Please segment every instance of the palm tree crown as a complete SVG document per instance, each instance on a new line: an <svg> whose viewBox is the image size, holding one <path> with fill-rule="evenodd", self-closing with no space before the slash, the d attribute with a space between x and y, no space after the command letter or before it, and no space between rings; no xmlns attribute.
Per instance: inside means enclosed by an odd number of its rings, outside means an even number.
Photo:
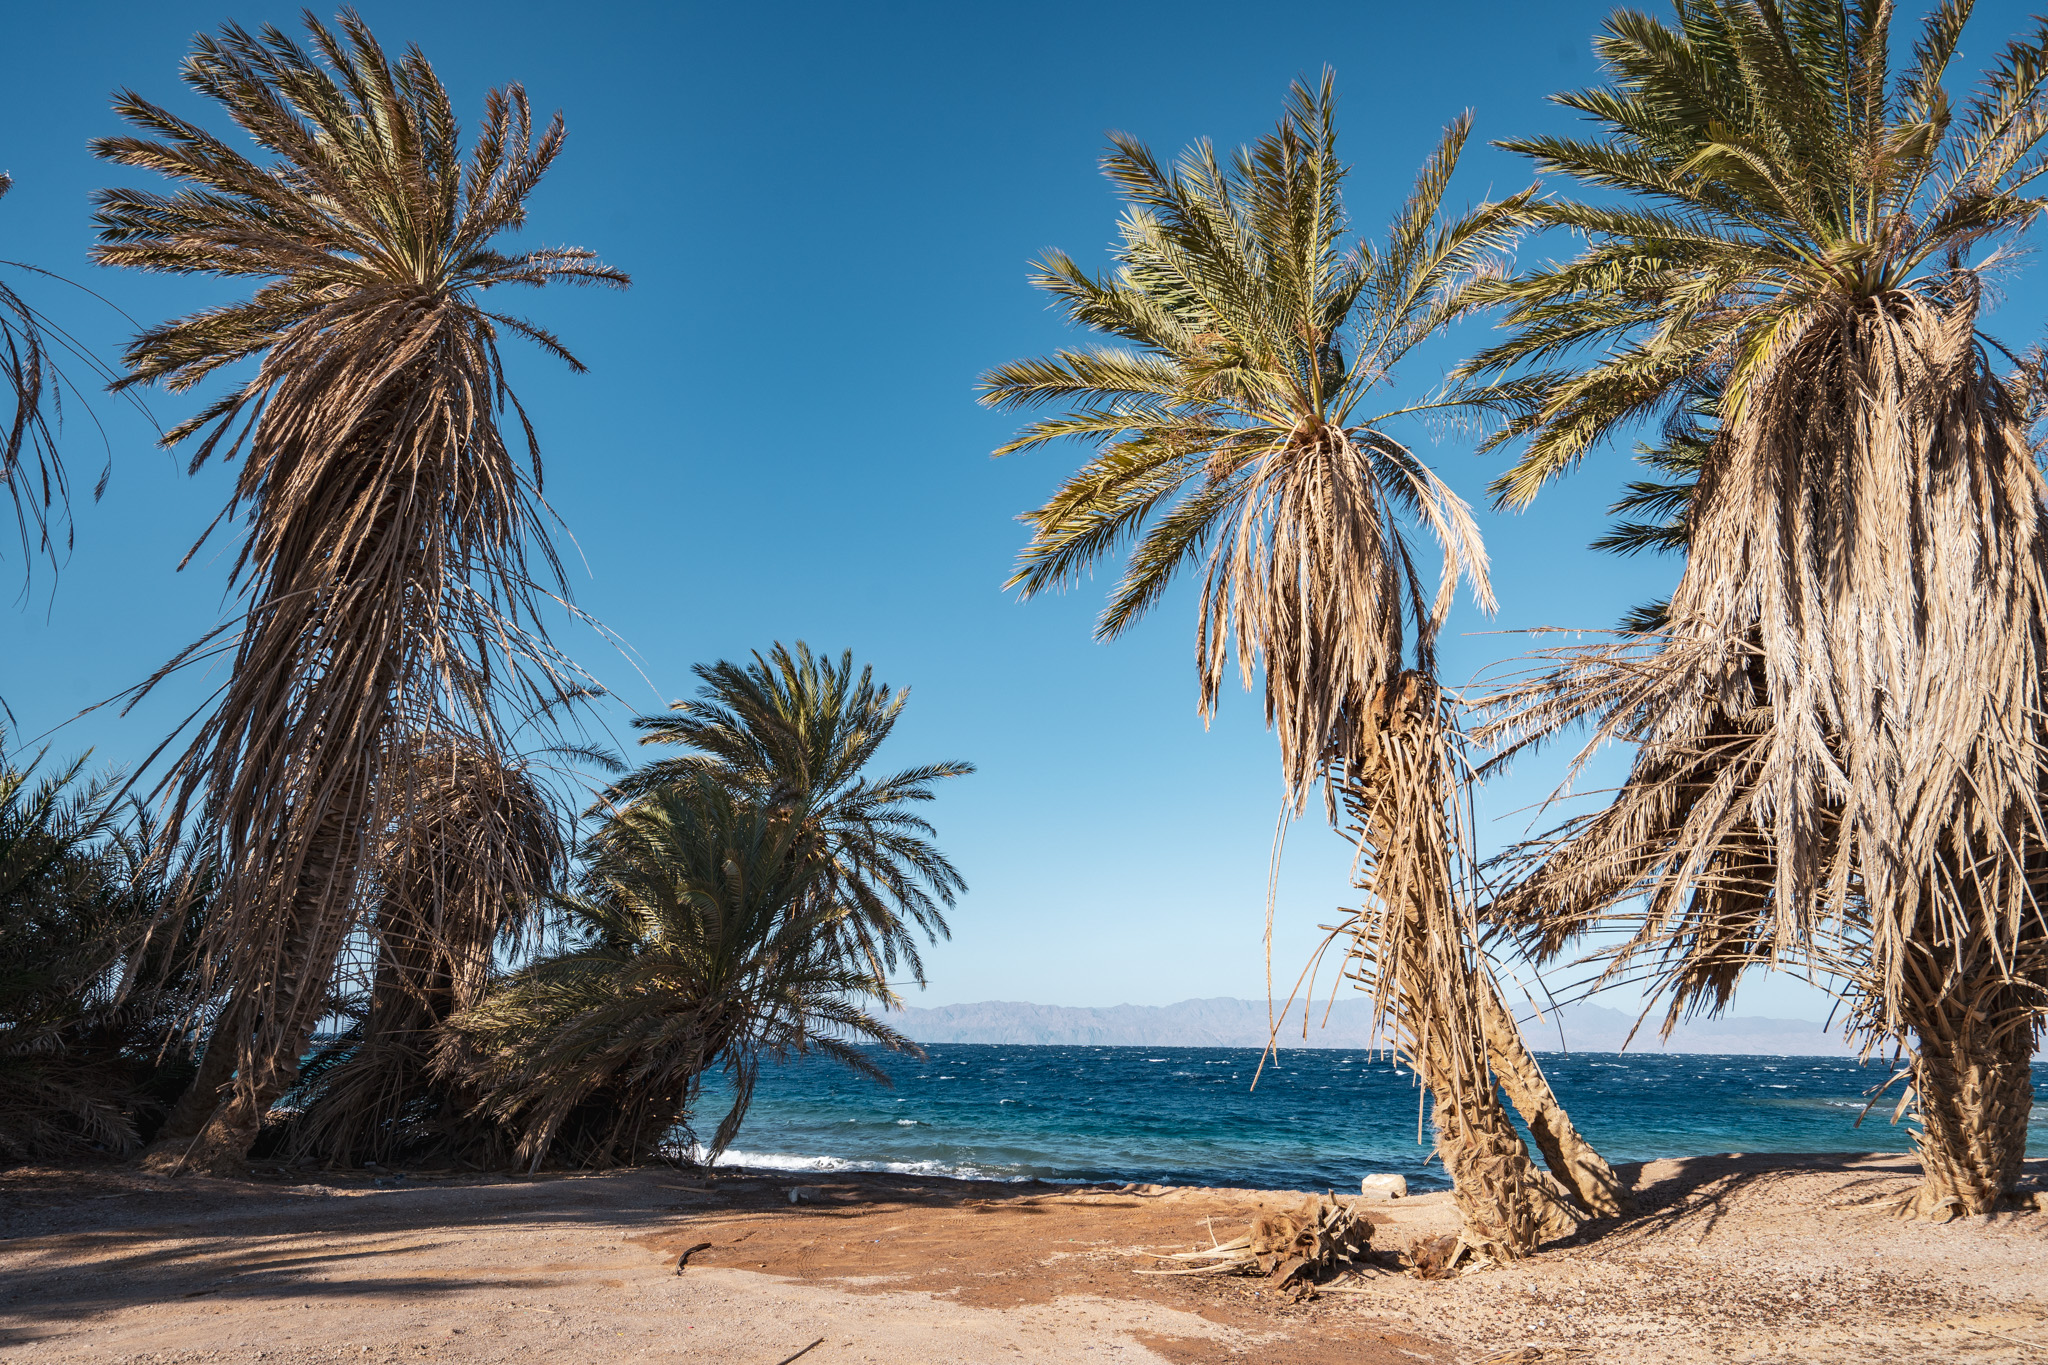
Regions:
<svg viewBox="0 0 2048 1365"><path fill-rule="evenodd" d="M868 665L856 675L850 650L835 665L799 641L793 650L780 644L744 665L725 660L694 669L703 683L698 700L677 702L667 715L637 717L643 744L679 747L694 752L653 760L619 786L621 800L694 777L709 777L741 799L761 802L798 832L799 843L824 866L812 894L835 907L831 934L881 976L903 961L921 986L925 978L912 925L931 939L950 935L944 914L967 884L934 844L932 824L912 812L911 804L933 800L932 783L974 772L971 762L924 764L884 776L868 776L867 769L897 724L910 693L876 683Z"/></svg>
<svg viewBox="0 0 2048 1365"><path fill-rule="evenodd" d="M1479 287L1480 296L1505 305L1510 338L1472 358L1466 374L1514 377L1489 395L1514 413L1492 444L1528 437L1526 451L1495 487L1504 502L1520 506L1614 430L1715 387L1731 415L1748 409L1799 339L1852 313L1975 289L1963 260L2009 241L2033 221L2044 201L2030 189L2048 166L2038 142L2048 130L2048 25L2031 41L2014 41L1968 105L1957 110L1943 82L1971 9L1970 0L1948 0L1928 18L1909 67L1893 82L1889 68L1890 5L1872 0L1754 0L1733 4L1676 0L1676 29L1637 11L1617 11L1594 44L1612 84L1555 97L1603 128L1603 138L1533 137L1502 142L1551 171L1626 199L1534 199L1521 212L1527 222L1583 235L1590 245L1573 260ZM1556 363L1589 349L1598 358L1580 367Z"/></svg>
<svg viewBox="0 0 2048 1365"><path fill-rule="evenodd" d="M1208 552L1198 646L1202 712L1212 712L1232 648L1247 686L1263 653L1268 721L1278 729L1289 796L1300 801L1328 753L1358 754L1373 703L1393 706L1389 686L1406 666L1411 625L1416 667L1429 672L1436 635L1461 575L1490 609L1484 549L1464 503L1386 428L1394 419L1435 405L1371 408L1404 355L1463 311L1461 286L1491 269L1510 232L1510 203L1440 221L1441 200L1470 127L1463 118L1449 129L1382 248L1363 241L1347 251L1331 76L1314 89L1297 84L1280 128L1224 164L1206 142L1167 168L1136 140L1118 135L1103 167L1127 202L1115 271L1098 279L1058 251L1047 254L1034 278L1074 322L1125 343L1006 364L983 378L984 402L1005 410L1067 403L1069 411L1030 423L998 456L1069 437L1098 444L1099 453L1026 520L1034 532L1012 584L1028 594L1074 582L1096 562L1134 539L1129 565L1100 622L1099 635L1118 635L1155 603L1178 571ZM1436 592L1426 590L1395 514L1412 514L1440 540L1444 563Z"/></svg>

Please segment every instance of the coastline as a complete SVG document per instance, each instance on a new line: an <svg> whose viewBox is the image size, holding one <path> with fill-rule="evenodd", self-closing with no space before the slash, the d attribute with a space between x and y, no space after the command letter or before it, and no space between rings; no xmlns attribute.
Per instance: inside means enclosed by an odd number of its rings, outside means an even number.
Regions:
<svg viewBox="0 0 2048 1365"><path fill-rule="evenodd" d="M865 1173L807 1180L789 1173L723 1169L707 1177L665 1168L592 1175L277 1173L260 1163L249 1179L152 1178L119 1166L0 1171L0 1355L22 1362L680 1360L767 1365L821 1337L808 1362L1114 1359L1140 1365L1257 1359L1402 1365L1408 1361L1776 1361L1827 1365L1915 1359L2026 1360L2048 1352L2048 1214L1941 1224L1904 1223L1871 1210L1913 1182L1912 1163L1892 1153L1672 1157L1631 1167L1642 1210L1517 1263L1432 1282L1406 1276L1391 1254L1352 1292L1292 1303L1250 1278L1141 1276L1146 1251L1191 1246L1301 1192L1140 1185L1072 1186ZM1375 1251L1391 1252L1456 1226L1445 1194L1370 1205Z"/></svg>

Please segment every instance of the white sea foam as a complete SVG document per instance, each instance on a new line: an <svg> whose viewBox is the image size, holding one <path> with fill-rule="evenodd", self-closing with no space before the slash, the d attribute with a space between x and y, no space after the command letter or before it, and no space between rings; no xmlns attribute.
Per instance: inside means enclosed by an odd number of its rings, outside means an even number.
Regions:
<svg viewBox="0 0 2048 1365"><path fill-rule="evenodd" d="M1051 1183L1088 1183L1078 1181L1039 1177L964 1163L950 1163L933 1160L907 1161L855 1160L826 1156L750 1152L728 1149L719 1160L720 1168L820 1173L843 1172L871 1172L934 1176L1018 1183L1024 1183L1036 1178ZM689 1159L701 1163L706 1153L701 1145L691 1149Z"/></svg>

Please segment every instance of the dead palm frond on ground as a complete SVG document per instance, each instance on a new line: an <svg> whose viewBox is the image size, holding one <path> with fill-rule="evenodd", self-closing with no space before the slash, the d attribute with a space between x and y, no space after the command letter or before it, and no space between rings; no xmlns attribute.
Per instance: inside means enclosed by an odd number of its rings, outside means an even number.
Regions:
<svg viewBox="0 0 2048 1365"><path fill-rule="evenodd" d="M209 967L230 992L200 1079L167 1132L178 1158L203 1167L245 1151L268 1104L292 1084L301 1051L325 1003L334 961L367 910L363 878L382 836L414 801L407 735L461 733L498 762L503 713L539 713L576 681L537 623L537 576L561 581L540 511L538 442L505 380L498 348L508 334L580 368L552 334L486 304L494 289L555 283L623 285L626 279L577 248L501 253L492 241L525 225L525 201L562 148L560 116L535 135L525 91L515 85L490 92L466 159L447 92L417 48L393 63L358 16L344 12L338 35L308 17L309 51L275 28L199 37L183 77L273 160L260 165L211 132L129 91L115 108L140 134L98 140L99 156L179 182L172 194L114 188L99 195L97 261L144 270L253 281L249 297L146 329L128 347L125 384L191 389L230 365L252 361L255 373L168 433L167 442L195 441L194 469L214 458L242 460L225 520L245 519L248 532L231 574L247 613L177 661L231 652L234 671L173 775L176 809L203 819L217 845L222 886L209 923ZM526 436L522 461L501 429L508 411Z"/></svg>
<svg viewBox="0 0 2048 1365"><path fill-rule="evenodd" d="M590 843L576 896L563 900L571 942L521 968L449 1024L443 1046L444 1064L482 1088L481 1113L517 1135L520 1161L597 1167L644 1162L671 1150L687 1127L705 1077L715 1068L726 1075L733 1101L705 1148L713 1161L737 1135L763 1062L813 1054L827 1056L886 1085L888 1079L861 1044L917 1053L916 1046L867 1011L897 1003L889 984L831 930L845 908L817 892L843 885L797 825L760 796L737 794L711 774L684 773L656 786L605 820Z"/></svg>
<svg viewBox="0 0 2048 1365"><path fill-rule="evenodd" d="M870 665L856 672L850 650L834 664L799 641L793 650L779 643L748 665L726 660L694 668L702 683L697 700L675 703L668 714L636 718L642 744L678 748L688 752L654 760L620 783L611 800L621 802L681 778L700 775L715 779L741 800L759 801L795 825L801 845L825 864L812 897L839 908L828 929L880 977L905 964L920 987L925 982L916 931L934 940L951 934L944 915L966 882L933 842L934 830L914 809L935 797L933 783L973 773L971 762L926 763L883 776L868 770L901 716L910 694L875 682Z"/></svg>
<svg viewBox="0 0 2048 1365"><path fill-rule="evenodd" d="M1602 193L1599 203L1547 198L1524 209L1527 220L1584 236L1580 255L1489 287L1511 334L1468 366L1509 415L1500 439L1526 442L1499 495L1520 506L1606 436L1710 393L1719 397L1684 510L1687 565L1657 635L1550 652L1541 670L1500 692L1493 736L1512 748L1589 723L1596 738L1637 745L1632 773L1612 804L1522 851L1522 884L1499 908L1552 952L1594 924L1633 924L1615 970L1648 961L1680 1011L1724 1005L1742 971L1757 964L1844 966L1865 1038L1910 1045L1926 1182L1913 1209L1989 1212L2018 1178L2030 1105L2028 1062L2048 1004L2048 924L2039 905L2048 573L2032 425L2039 412L2037 369L1982 332L1987 276L2043 207L2035 185L2048 163L2048 29L2010 44L1967 100L1943 86L1971 7L1946 3L1929 16L1909 61L1893 71L1887 4L1752 1L1678 5L1674 24L1618 12L1596 44L1611 83L1559 99L1601 127L1599 138L1537 138L1505 144Z"/></svg>
<svg viewBox="0 0 2048 1365"><path fill-rule="evenodd" d="M1128 545L1130 559L1097 631L1112 638L1135 624L1182 571L1203 565L1197 644L1201 712L1211 715L1233 662L1247 687L1263 669L1266 717L1279 736L1286 801L1296 811L1325 779L1336 807L1353 804L1367 907L1352 923L1352 963L1436 1101L1440 1140L1474 1246L1513 1257L1574 1224L1569 1198L1533 1168L1499 1101L1487 1045L1527 1058L1509 1017L1485 1028L1492 985L1472 939L1461 835L1451 825L1463 790L1455 712L1434 681L1435 643L1461 577L1489 609L1485 555L1466 505L1392 432L1396 422L1443 406L1432 401L1377 410L1404 355L1464 313L1464 286L1497 269L1521 199L1446 218L1441 203L1470 124L1451 126L1384 243L1347 246L1330 77L1318 87L1297 86L1278 130L1226 161L1200 143L1169 168L1137 141L1118 136L1103 168L1127 204L1114 271L1098 279L1058 252L1046 256L1034 278L1073 322L1123 343L1005 364L984 377L984 402L1005 410L1059 405L1067 410L1029 424L999 455L1071 438L1098 446L1097 454L1026 520L1034 532L1012 584L1028 595L1065 586ZM1442 553L1436 584L1427 584L1407 536L1425 527ZM1620 1197L1611 1171L1583 1193L1596 1208ZM1587 1148L1582 1169L1606 1168Z"/></svg>

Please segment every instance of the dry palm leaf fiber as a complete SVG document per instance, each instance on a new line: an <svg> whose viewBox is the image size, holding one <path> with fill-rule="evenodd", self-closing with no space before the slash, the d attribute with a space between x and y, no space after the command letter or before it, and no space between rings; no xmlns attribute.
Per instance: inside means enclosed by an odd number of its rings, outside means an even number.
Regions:
<svg viewBox="0 0 2048 1365"><path fill-rule="evenodd" d="M1262 1274L1282 1285L1298 1279L1312 1281L1333 1274L1341 1265L1361 1260L1369 1253L1374 1224L1353 1203L1309 1194L1294 1208L1261 1208L1246 1233L1230 1241L1184 1252L1160 1255L1155 1258L1196 1263L1180 1270L1142 1270L1136 1273L1152 1275L1196 1275L1233 1272Z"/></svg>
<svg viewBox="0 0 2048 1365"><path fill-rule="evenodd" d="M540 521L538 447L500 368L499 339L508 331L575 365L549 333L482 304L484 292L503 285L625 282L579 249L500 254L491 239L524 226L524 201L561 149L559 117L536 138L523 90L493 90L466 163L446 91L417 48L393 64L358 17L345 12L338 37L308 16L309 53L275 28L199 37L183 76L277 159L261 167L201 128L130 92L118 96L116 111L148 136L100 139L98 155L185 183L175 194L110 189L99 196L99 262L174 273L207 273L262 281L249 299L155 326L128 347L126 384L160 382L182 391L234 361L256 360L256 375L168 434L169 443L200 436L194 467L215 456L243 461L228 517L245 516L249 531L232 573L248 609L232 627L233 674L172 775L177 812L199 817L217 848L223 883L207 924L210 978L228 993L201 1074L159 1143L167 1159L204 1167L230 1163L246 1149L271 1102L291 1085L310 1030L326 1008L335 959L369 907L363 880L385 832L414 804L409 735L464 733L488 756L502 753L501 710L542 712L581 680L539 631L529 549L561 580ZM508 408L527 432L527 460L514 457L499 423ZM214 652L211 636L170 666Z"/></svg>
<svg viewBox="0 0 2048 1365"><path fill-rule="evenodd" d="M1527 886L1501 900L1502 916L1550 951L1604 920L1637 929L1611 968L1667 987L1672 1014L1723 1007L1746 969L1768 963L1837 975L1867 1046L1919 1045L1914 1071L1928 1179L1916 1207L1989 1211L2009 1187L2024 1140L2024 1056L2048 1005L2047 925L2038 898L2042 859L2043 492L2030 430L2039 412L2037 359L2020 360L1980 331L1984 283L2048 206L2037 187L2048 170L2048 21L2008 43L1966 96L1944 87L1971 13L1967 0L1933 6L1908 54L1885 0L1736 0L1677 6L1669 21L1618 10L1595 40L1607 83L1556 98L1585 116L1586 130L1511 142L1543 171L1595 189L1591 202L1556 193L1528 205L1527 222L1579 235L1578 255L1488 285L1508 336L1461 366L1505 420L1497 439L1529 442L1495 491L1519 506L1607 439L1659 414L1685 428L1664 467L1698 475L1692 489L1634 489L1680 514L1663 528L1688 560L1659 635L1550 653L1551 673L1505 691L1498 739L1541 738L1590 719L1597 738L1637 745L1634 770L1608 811L1566 825L1519 853Z"/></svg>
<svg viewBox="0 0 2048 1365"><path fill-rule="evenodd" d="M2048 938L2038 897L2043 860L2041 687L2048 616L2041 496L2023 383L1998 377L1976 337L1977 281L1965 272L1940 289L1901 291L1837 309L1812 309L1781 333L1716 445L1693 509L1691 559L1670 605L1668 635L1654 640L1555 652L1556 669L1500 696L1502 737L1541 737L1590 718L1598 736L1640 745L1633 775L1610 808L1525 852L1527 877L1499 906L1557 947L1625 896L1644 895L1634 935L1616 962L1659 953L1674 1005L1724 1001L1744 967L1761 962L1816 962L1847 975L1865 1034L1918 1042L1913 1068L1927 1181L1913 1208L1988 1212L2019 1175L2031 1082L2025 1070L2048 998Z"/></svg>

